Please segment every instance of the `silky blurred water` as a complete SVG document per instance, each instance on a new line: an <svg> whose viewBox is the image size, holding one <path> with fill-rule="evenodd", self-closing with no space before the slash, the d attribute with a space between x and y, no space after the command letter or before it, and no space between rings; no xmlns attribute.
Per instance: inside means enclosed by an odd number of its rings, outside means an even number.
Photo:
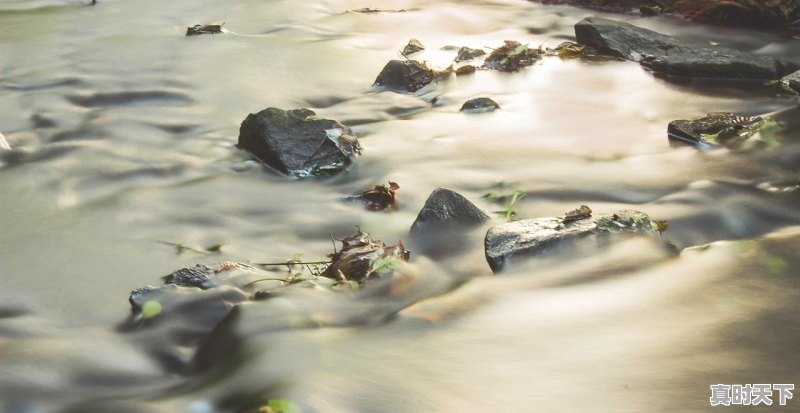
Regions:
<svg viewBox="0 0 800 413"><path fill-rule="evenodd" d="M0 159L0 409L10 412L133 411L244 411L262 398L289 398L308 412L472 411L573 412L705 411L711 383L798 383L798 250L800 233L797 184L798 178L798 132L790 131L780 150L702 152L668 146L665 127L671 120L698 117L715 110L761 114L793 106L797 100L770 89L731 84L677 84L658 79L632 62L546 59L518 73L480 72L446 81L413 95L377 91L370 86L380 70L413 36L428 47L418 58L443 69L456 54L446 46L498 47L507 39L549 47L574 38L572 25L595 12L516 1L390 1L368 4L357 1L101 1L95 7L78 0L5 0L0 6L0 129L11 147ZM537 260L493 277L483 256L483 228L466 238L467 249L456 254L426 258L412 252L414 290L387 301L301 294L283 300L242 304L224 337L236 343L235 351L212 355L212 369L194 373L176 372L149 351L163 345L189 359L192 352L170 341L182 334L180 322L166 323L158 334L121 332L117 326L129 315L128 293L182 267L223 261L280 262L297 255L316 260L331 252L330 234L341 238L359 228L388 243L403 239L427 196L440 185L458 191L489 213L503 208L480 197L487 192L524 191L517 218L554 217L585 203L598 213L630 208L670 221L666 237L683 251L678 257L665 256L655 242L626 241L600 254ZM290 180L258 165L235 147L239 125L246 115L271 106L289 109L303 106L353 127L366 150L352 170L327 180ZM767 33L696 25L671 19L610 16L667 33L772 55L800 63L798 41ZM376 214L336 199L391 180L400 183L397 211ZM275 329L275 315L302 312L321 322L322 328ZM457 111L466 99L491 96L503 110L471 116ZM188 25L223 22L231 34L183 37ZM220 254L177 253L171 242L201 248L222 243ZM404 11L396 13L346 13L364 7Z"/></svg>

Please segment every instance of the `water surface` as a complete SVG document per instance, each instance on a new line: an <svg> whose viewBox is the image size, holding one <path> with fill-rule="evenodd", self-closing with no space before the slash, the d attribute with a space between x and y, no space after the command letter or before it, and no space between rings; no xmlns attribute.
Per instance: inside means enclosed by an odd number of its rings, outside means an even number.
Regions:
<svg viewBox="0 0 800 413"><path fill-rule="evenodd" d="M481 71L409 95L373 90L371 82L412 36L428 47L418 58L443 69L456 54L446 46L497 47L506 39L552 47L573 37L572 25L595 12L514 1L388 1L378 6L403 13L345 13L375 4L352 1L102 1L92 8L77 0L12 1L0 4L0 129L14 150L0 157L0 408L7 412L136 411L198 412L246 410L265 398L287 398L311 412L462 411L702 411L708 409L709 383L797 383L800 360L795 353L800 320L797 271L800 234L797 185L798 161L797 131L790 131L781 150L699 152L691 148L670 148L666 138L666 123L716 110L762 114L789 107L796 101L771 89L731 85L677 84L658 79L632 62L546 59L516 74ZM346 294L322 299L312 294L241 305L225 338L239 344L235 351L211 355L208 369L187 374L157 356L154 348L189 359L196 348L175 338L191 336L177 320L165 321L160 330L121 331L118 327L129 315L128 293L139 286L160 284L159 277L195 263L284 261L297 254L315 260L332 251L330 236L349 236L357 226L388 243L403 239L428 194L440 185L458 191L489 213L502 208L480 198L487 192L521 190L527 195L517 209L517 218L554 217L585 203L600 213L631 207L669 221L668 238L683 251L679 257L665 256L654 243L624 242L603 253L535 261L493 277L482 253L482 229L468 236L465 252L426 259L412 251L414 289L387 301ZM288 180L261 166L235 147L239 124L248 114L269 107L305 107L354 127L366 151L351 171L330 180ZM663 32L798 61L798 41L767 33L694 25L666 18L646 19L612 16ZM401 184L397 211L375 214L336 199L391 180ZM491 96L503 110L475 116L458 112L463 100ZM302 313L321 322L322 328L276 328L278 316ZM224 22L231 34L184 38L187 25ZM200 248L222 243L221 254L177 253L169 242Z"/></svg>

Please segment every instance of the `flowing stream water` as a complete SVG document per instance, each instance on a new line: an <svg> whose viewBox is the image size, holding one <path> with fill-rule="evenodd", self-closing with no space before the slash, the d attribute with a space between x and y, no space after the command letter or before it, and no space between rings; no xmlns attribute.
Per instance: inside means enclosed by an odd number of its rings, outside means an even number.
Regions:
<svg viewBox="0 0 800 413"><path fill-rule="evenodd" d="M671 120L696 118L714 110L761 114L794 106L797 100L770 89L732 84L678 84L659 79L632 62L546 59L515 74L484 71L447 80L414 94L383 93L370 86L381 68L413 37L428 47L419 57L435 67L446 68L456 52L446 46L497 47L507 39L549 47L574 38L573 24L596 12L513 0L282 1L278 0L211 1L103 0L93 7L80 0L4 0L0 6L0 128L13 152L0 150L0 408L7 412L245 412L273 399L289 400L304 412L667 412L708 410L711 383L800 383L800 257L799 129L789 130L780 149L703 151L668 145L665 128ZM237 306L206 342L205 354L195 355L201 309L186 310L179 318L164 310L162 324L125 328L130 290L161 283L160 277L196 263L284 261L298 254L314 261L331 252L330 234L341 239L359 228L388 243L403 239L428 195L437 187L451 187L489 213L503 208L480 197L486 193L519 190L527 195L516 208L517 219L557 216L584 203L599 213L633 208L670 222L665 236L683 251L666 257L655 244L639 240L621 241L600 254L577 254L530 261L494 277L483 256L483 227L466 237L463 251L426 258L412 251L410 283L385 298L377 293L320 295L310 292ZM309 108L354 128L365 151L349 172L325 180L290 180L262 167L235 146L242 119L266 107ZM673 19L608 16L666 33L800 62L800 41L769 33L698 25ZM400 183L397 210L376 213L336 199L391 180ZM473 115L458 112L462 102L481 95L495 99L503 110ZM186 26L223 21L230 34L184 37ZM222 244L220 253L177 252L172 243L200 248ZM169 359L202 359L204 368L187 371ZM346 13L366 6L404 12Z"/></svg>

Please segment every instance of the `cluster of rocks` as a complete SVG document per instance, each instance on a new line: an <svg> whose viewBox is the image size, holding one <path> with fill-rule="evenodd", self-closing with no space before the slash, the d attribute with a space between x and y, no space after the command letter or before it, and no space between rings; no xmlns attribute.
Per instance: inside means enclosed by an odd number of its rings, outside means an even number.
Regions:
<svg viewBox="0 0 800 413"><path fill-rule="evenodd" d="M164 285L160 287L144 287L133 291L129 298L133 312L129 323L135 324L159 314L162 302L171 303L185 301L186 294L220 288L226 291L226 300L233 304L244 301L272 298L291 289L312 287L351 290L377 280L389 278L410 259L410 253L400 241L392 245L387 245L362 231L341 240L342 248L331 255L328 261L305 263L295 260L285 262L252 265L230 262L212 266L202 265L178 270L164 277ZM608 214L594 215L589 207L582 206L561 216L499 223L488 228L484 238L484 247L487 263L493 272L500 272L515 263L574 247L579 240L594 239L596 243L607 245L612 242L614 234L625 233L651 236L659 235L666 230L666 222L654 220L642 212L626 210ZM409 239L424 253L450 251L465 241L465 233L493 222L490 217L461 194L446 188L437 188L429 196L409 230ZM256 266L289 267L309 265L317 266L310 275L301 272L266 270ZM159 311L148 310L148 303L159 303Z"/></svg>
<svg viewBox="0 0 800 413"><path fill-rule="evenodd" d="M406 59L389 61L374 81L374 86L394 92L415 93L439 79L478 69L473 60L484 59L481 69L513 72L533 64L544 56L571 58L611 57L635 62L658 75L673 78L776 81L789 93L800 93L800 73L795 65L769 57L709 44L690 42L625 23L601 18L586 18L574 26L577 43L566 42L553 49L531 48L516 41L508 41L488 54L482 49L458 48L453 65L444 70L433 70L424 63L407 57L425 50L425 46L414 38L400 51ZM667 222L654 220L643 212L627 210L596 214L586 205L557 217L548 217L492 224L492 219L462 195L446 188L438 188L431 193L410 228L409 239L420 254L450 252L459 248L470 238L465 233L486 227L483 245L486 260L493 273L501 272L519 263L561 251L575 251L581 245L606 246L625 235L659 237L666 249L672 246L662 238ZM312 276L281 275L241 263L231 263L182 269L167 276L163 287L147 287L134 291L129 299L134 310L132 320L139 321L159 314L147 303L160 302L165 296L224 288L233 290L226 299L231 303L272 297L287 289L312 286L328 289L353 289L375 280L389 277L410 258L410 253L402 243L387 245L360 231L341 241L342 247L312 271ZM361 152L361 145L353 130L338 121L318 118L312 110L268 108L248 116L241 124L238 145L266 165L289 177L325 176L342 172L352 165ZM693 145L700 148L737 147L770 129L773 134L776 121L769 115L754 116L718 112L691 120L675 120L668 125L667 135L671 142ZM393 208L398 184L390 182L342 199L360 202L373 211ZM501 106L490 98L480 97L465 101L460 110L466 112L491 112ZM194 26L187 35L222 32L221 26ZM304 263L289 261L281 264L290 268ZM0 148L5 146L0 134Z"/></svg>

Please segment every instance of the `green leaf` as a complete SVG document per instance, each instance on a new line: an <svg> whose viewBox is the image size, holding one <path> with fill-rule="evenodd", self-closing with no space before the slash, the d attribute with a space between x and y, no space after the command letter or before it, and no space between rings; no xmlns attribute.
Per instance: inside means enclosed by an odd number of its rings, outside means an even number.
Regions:
<svg viewBox="0 0 800 413"><path fill-rule="evenodd" d="M765 117L764 120L754 127L757 129L757 133L754 138L766 143L768 148L772 150L777 149L781 147L780 135L784 128L776 121L771 117Z"/></svg>
<svg viewBox="0 0 800 413"><path fill-rule="evenodd" d="M763 264L770 273L777 275L783 274L790 265L784 259L778 256L766 255L762 260Z"/></svg>
<svg viewBox="0 0 800 413"><path fill-rule="evenodd" d="M516 47L513 51L509 53L508 57L513 57L521 54L525 52L529 49L529 44L520 44L520 45Z"/></svg>
<svg viewBox="0 0 800 413"><path fill-rule="evenodd" d="M717 132L719 133L711 134L701 134L701 138L709 142L715 142L719 137L721 132Z"/></svg>
<svg viewBox="0 0 800 413"><path fill-rule="evenodd" d="M384 274L392 272L397 269L402 265L404 261L400 257L393 255L388 256L376 259L371 265L369 273Z"/></svg>
<svg viewBox="0 0 800 413"><path fill-rule="evenodd" d="M162 307L159 301L151 300L146 302L142 305L141 312L142 317L145 319L153 318L162 312Z"/></svg>
<svg viewBox="0 0 800 413"><path fill-rule="evenodd" d="M300 409L290 401L281 399L272 399L268 401L268 407L275 413L302 413Z"/></svg>

